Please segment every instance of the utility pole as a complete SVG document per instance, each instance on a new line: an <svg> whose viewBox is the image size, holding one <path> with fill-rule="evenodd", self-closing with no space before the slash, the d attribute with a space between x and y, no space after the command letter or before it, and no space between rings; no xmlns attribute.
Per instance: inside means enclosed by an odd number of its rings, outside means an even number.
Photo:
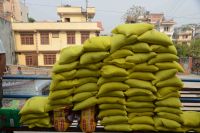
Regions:
<svg viewBox="0 0 200 133"><path fill-rule="evenodd" d="M86 23L88 20L88 10L87 12L88 4L88 0L86 0Z"/></svg>

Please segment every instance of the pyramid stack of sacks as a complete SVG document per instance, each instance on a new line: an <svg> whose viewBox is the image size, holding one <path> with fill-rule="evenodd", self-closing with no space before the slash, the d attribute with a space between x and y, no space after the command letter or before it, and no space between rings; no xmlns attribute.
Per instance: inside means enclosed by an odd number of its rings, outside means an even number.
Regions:
<svg viewBox="0 0 200 133"><path fill-rule="evenodd" d="M188 131L193 131L200 132L200 112L190 111L183 111L183 114L181 114L181 119L182 117L183 121L182 127L183 131L187 132Z"/></svg>
<svg viewBox="0 0 200 133"><path fill-rule="evenodd" d="M38 127L45 127L49 128L53 126L50 123L50 118L48 112L46 111L46 107L48 102L48 98L46 97L41 97L37 96L39 97L33 97L27 100L27 101L23 107L20 111L19 114L21 115L20 122L23 125L28 125L29 128Z"/></svg>
<svg viewBox="0 0 200 133"><path fill-rule="evenodd" d="M49 112L51 110L62 108L60 107L72 106L72 99L74 88L79 84L79 80L75 77L77 72L76 68L78 67L79 63L79 59L80 57L83 53L83 47L80 45L76 45L78 46L67 47L61 50L60 57L56 64L53 66L52 73L52 81L50 87L49 100L48 104L48 108Z"/></svg>
<svg viewBox="0 0 200 133"><path fill-rule="evenodd" d="M102 66L103 65L102 60L109 55L109 52L108 51L110 47L110 37L104 36L100 37L94 37L89 39L85 41L83 45L84 51L80 58L80 62L75 75L79 82L77 86L75 87L74 92L73 100L74 106L73 110L75 111L79 110L86 109L92 106L95 106L97 102L96 95L97 94L99 89L97 85L97 83L100 73L99 71Z"/></svg>
<svg viewBox="0 0 200 133"><path fill-rule="evenodd" d="M148 61L149 66L150 65L155 65L159 70L154 73L155 75L155 80L152 81L152 83L157 89L157 99L155 103L156 107L155 110L156 114L155 121L155 126L157 130L170 131L172 131L179 130L181 126L182 120L180 116L181 112L180 107L182 106L179 97L180 97L179 90L183 87L183 83L182 82L176 75L177 72L183 72L183 70L181 66L176 62L178 59L177 52L175 47L169 37L163 33L159 32L155 30L150 30L139 36L137 40L148 43L150 45L152 52L156 53L156 56L155 56Z"/></svg>
<svg viewBox="0 0 200 133"><path fill-rule="evenodd" d="M138 40L138 36L139 37L147 32L153 30L154 26L150 24L139 23L137 24L124 24L120 25L113 30L112 33L116 34L116 36L125 36L127 40L119 42L120 44L120 49L123 50L128 50L132 52L134 54L125 56L125 62L130 63L135 65L133 66L125 68L128 70L129 74L127 77L128 78L125 82L126 84L130 86L130 88L124 92L127 98L126 103L126 109L128 113L128 121L132 130L155 130L154 125L154 121L152 117L154 113L153 114L154 106L155 108L153 101L157 98L155 97L156 91L156 87L153 86L151 82L155 79L154 72L158 71L158 69L155 65L151 65L147 62L152 59L152 58L156 56L156 53L151 51L150 45L146 41L142 41ZM131 41L130 40L135 36L135 40ZM126 44L124 42L130 42Z"/></svg>

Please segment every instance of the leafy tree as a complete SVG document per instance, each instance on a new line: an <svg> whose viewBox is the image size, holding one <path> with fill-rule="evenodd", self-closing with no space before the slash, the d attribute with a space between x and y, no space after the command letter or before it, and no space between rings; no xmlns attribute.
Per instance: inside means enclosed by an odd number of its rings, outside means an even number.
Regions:
<svg viewBox="0 0 200 133"><path fill-rule="evenodd" d="M190 46L186 44L175 44L176 50L177 48L178 56L181 57L188 57L190 52Z"/></svg>
<svg viewBox="0 0 200 133"><path fill-rule="evenodd" d="M146 14L147 13L145 8L140 6L136 6L134 5L129 9L128 9L124 15L122 17L123 21L127 23L136 23L137 22L139 17L141 16L145 16Z"/></svg>
<svg viewBox="0 0 200 133"><path fill-rule="evenodd" d="M200 39L196 39L191 41L190 50L190 56L193 57L200 57Z"/></svg>
<svg viewBox="0 0 200 133"><path fill-rule="evenodd" d="M27 19L29 20L27 21L32 23L36 21L34 18L30 17Z"/></svg>

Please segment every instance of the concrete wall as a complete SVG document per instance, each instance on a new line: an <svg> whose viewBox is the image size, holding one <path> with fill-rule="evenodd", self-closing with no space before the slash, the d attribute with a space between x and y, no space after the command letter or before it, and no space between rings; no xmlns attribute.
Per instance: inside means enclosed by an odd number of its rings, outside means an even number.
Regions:
<svg viewBox="0 0 200 133"><path fill-rule="evenodd" d="M4 47L6 51L6 63L8 64L12 64L16 63L15 57L14 46L13 33L12 35L11 23L1 18L0 19L0 38L3 43Z"/></svg>

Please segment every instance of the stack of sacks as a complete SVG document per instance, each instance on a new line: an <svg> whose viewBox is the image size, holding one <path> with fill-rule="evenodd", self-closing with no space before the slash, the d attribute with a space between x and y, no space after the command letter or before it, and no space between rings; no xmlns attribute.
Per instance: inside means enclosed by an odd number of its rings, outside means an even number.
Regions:
<svg viewBox="0 0 200 133"><path fill-rule="evenodd" d="M83 45L84 51L80 58L80 64L75 75L75 78L77 78L79 82L75 89L74 90L74 94L73 98L74 106L73 110L76 111L89 108L90 107L96 105L97 102L96 95L99 89L98 88L97 84L98 78L100 74L99 70L102 66L103 65L102 61L105 57L109 55L108 49L109 51L110 47L110 37L108 36L104 36L100 37L94 37L89 39L85 41Z"/></svg>
<svg viewBox="0 0 200 133"><path fill-rule="evenodd" d="M157 100L155 103L156 106L155 111L157 113L155 119L155 126L157 130L172 131L179 130L181 126L182 120L180 116L181 111L180 109L181 105L180 98L179 100L180 95L178 91L183 87L183 83L181 81L176 75L178 71L182 72L183 70L180 65L176 62L178 59L177 52L175 47L169 37L163 33L161 33L155 30L150 30L138 37L138 40L141 41L148 43L151 45L152 52L156 53L155 57L150 59L148 62L149 65L154 65L159 68L159 71L155 72L155 77L156 79L152 81L152 83L157 89Z"/></svg>
<svg viewBox="0 0 200 133"><path fill-rule="evenodd" d="M124 83L123 84L123 80L126 80L126 77L128 74L126 70L122 68L112 65L104 65L101 70L101 76L103 76L99 78L98 84L100 87L98 94L98 96L99 112L98 117L101 121L101 125L103 125L105 130L114 131L131 131L131 129L128 123L128 119L125 104L125 97L123 91L127 90L130 87Z"/></svg>
<svg viewBox="0 0 200 133"><path fill-rule="evenodd" d="M190 111L184 111L182 115L181 113L181 116L183 120L183 125L182 127L183 131L187 132L188 131L193 131L200 132L200 112Z"/></svg>
<svg viewBox="0 0 200 133"><path fill-rule="evenodd" d="M73 90L76 85L78 85L79 81L75 78L75 76L77 72L76 67L78 66L79 62L80 61L78 61L83 52L83 47L80 45L76 45L78 46L67 47L61 50L60 57L58 61L54 66L52 72L52 81L50 87L50 93L48 98L49 98L48 108L49 112L51 110L62 108L60 107L71 106L72 104L72 100Z"/></svg>
<svg viewBox="0 0 200 133"><path fill-rule="evenodd" d="M98 84L100 88L98 95L99 98L98 101L100 112L98 116L101 120L101 125L103 125L106 130L117 131L128 131L132 130L128 121L128 120L125 103L126 103L125 99L124 92L125 91L129 89L129 86L125 83L123 82L127 80L128 73L127 69L133 68L135 65L135 63L126 61L127 56L133 56L134 54L133 48L134 49L138 49L139 44L135 47L132 47L132 43L133 45L137 40L137 36L148 30L154 27L148 24L139 24L135 25L129 24L124 24L119 26L112 31L113 35L111 41L111 46L110 53L111 53L108 57L104 59L104 65L101 70L101 76L103 76L99 78ZM140 30L141 27L145 27L144 29ZM135 31L131 30L134 29Z"/></svg>
<svg viewBox="0 0 200 133"><path fill-rule="evenodd" d="M46 97L41 97L37 96L39 97L33 97L28 100L27 101L23 107L20 111L19 114L21 115L20 122L23 125L28 125L29 128L38 127L45 127L49 128L53 126L50 123L50 119L49 115L46 111L46 106L48 102L48 98Z"/></svg>
<svg viewBox="0 0 200 133"><path fill-rule="evenodd" d="M130 88L124 93L127 97L126 105L126 109L128 113L128 121L131 126L132 131L133 130L154 130L154 121L152 117L153 115L154 106L153 102L156 98L153 93L156 93L156 89L152 84L151 82L156 79L153 73L159 69L154 65L148 65L147 62L151 59L156 56L156 52L151 52L151 49L148 43L141 41L137 41L137 37L146 32L153 29L153 26L150 24L145 24L141 23L137 24L123 24L115 28L112 32L122 36L123 34L127 38L125 42L129 41L128 37L136 36L136 40L131 42L132 43L125 44L121 42L120 41L121 45L120 49L124 50L128 50L132 52L134 54L125 56L125 62L128 63L135 64L134 66L125 68L129 71L128 79L124 82L130 86Z"/></svg>

